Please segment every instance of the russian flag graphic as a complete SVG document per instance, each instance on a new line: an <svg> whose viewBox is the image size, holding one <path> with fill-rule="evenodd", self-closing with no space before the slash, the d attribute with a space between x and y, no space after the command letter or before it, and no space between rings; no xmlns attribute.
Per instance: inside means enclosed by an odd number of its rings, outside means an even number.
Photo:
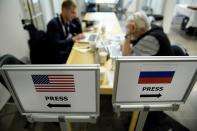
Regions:
<svg viewBox="0 0 197 131"><path fill-rule="evenodd" d="M139 77L138 84L170 84L173 78L175 71L141 71Z"/></svg>

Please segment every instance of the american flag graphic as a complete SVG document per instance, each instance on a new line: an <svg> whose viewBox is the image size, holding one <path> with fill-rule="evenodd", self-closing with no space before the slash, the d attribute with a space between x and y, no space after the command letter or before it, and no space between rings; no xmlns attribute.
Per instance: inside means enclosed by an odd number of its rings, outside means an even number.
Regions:
<svg viewBox="0 0 197 131"><path fill-rule="evenodd" d="M74 75L67 74L65 75L31 75L35 88L36 92L75 92L75 86L74 79Z"/></svg>

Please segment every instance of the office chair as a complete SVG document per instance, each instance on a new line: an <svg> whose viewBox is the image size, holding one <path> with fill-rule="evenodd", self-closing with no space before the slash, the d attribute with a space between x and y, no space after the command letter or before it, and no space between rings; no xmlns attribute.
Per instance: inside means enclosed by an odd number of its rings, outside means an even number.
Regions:
<svg viewBox="0 0 197 131"><path fill-rule="evenodd" d="M86 0L85 4L86 2L86 12L96 12L97 10L96 4L95 3L88 0Z"/></svg>
<svg viewBox="0 0 197 131"><path fill-rule="evenodd" d="M97 11L96 4L88 4L86 8L86 12L96 12Z"/></svg>
<svg viewBox="0 0 197 131"><path fill-rule="evenodd" d="M6 104L10 97L11 96L9 92L4 85L0 82L0 101L1 99L0 104L0 112ZM0 115L1 117L1 113Z"/></svg>
<svg viewBox="0 0 197 131"><path fill-rule="evenodd" d="M188 27L187 28L188 21L189 23L190 18L186 16L184 16L184 17L181 24L181 30L185 31L186 34L194 36L197 36L197 28L195 27L190 27L192 26Z"/></svg>
<svg viewBox="0 0 197 131"><path fill-rule="evenodd" d="M53 50L48 43L47 35L45 31L39 30L34 26L33 22L26 21L26 23L24 19L23 23L22 21L24 29L28 31L30 39L28 40L28 44L30 51L30 56L31 64L55 64L51 61L53 60L52 50Z"/></svg>
<svg viewBox="0 0 197 131"><path fill-rule="evenodd" d="M10 105L15 105L15 104L9 92L7 85L6 85L4 80L2 74L0 74L0 101L1 99L0 106L0 110L8 103ZM2 65L18 64L26 64L24 63L12 55L7 54L5 55L0 57L0 67L4 66ZM29 128L30 123L27 120L25 127L23 128ZM0 116L3 116L11 114L9 113L3 113L5 114L0 114Z"/></svg>
<svg viewBox="0 0 197 131"><path fill-rule="evenodd" d="M4 107L8 100L9 100L10 105L11 104L15 104L14 103L12 99L10 99L10 94L8 90L8 88L3 78L2 74L0 74L0 101L1 99L0 105L0 109L2 109ZM2 65L17 64L24 64L23 62L19 60L15 57L12 55L7 54L5 55L0 57L0 67L4 66Z"/></svg>
<svg viewBox="0 0 197 131"><path fill-rule="evenodd" d="M1 56L0 59L0 66L3 66L5 64L24 64L24 63L12 55L8 54Z"/></svg>
<svg viewBox="0 0 197 131"><path fill-rule="evenodd" d="M23 62L19 60L15 57L12 55L7 54L5 55L0 57L0 67L4 66L2 65L13 64L25 64ZM0 74L0 82L6 87L5 81L3 79L2 74Z"/></svg>
<svg viewBox="0 0 197 131"><path fill-rule="evenodd" d="M127 12L129 7L133 4L133 0L128 0L125 5L123 0L119 0L115 7L114 11L119 19L121 19L125 17L127 17Z"/></svg>
<svg viewBox="0 0 197 131"><path fill-rule="evenodd" d="M185 48L178 45L171 45L172 50L174 54L174 56L189 56L189 54Z"/></svg>
<svg viewBox="0 0 197 131"><path fill-rule="evenodd" d="M181 26L181 30L185 30L184 31L187 29L186 26L189 21L189 17L185 16L182 21Z"/></svg>

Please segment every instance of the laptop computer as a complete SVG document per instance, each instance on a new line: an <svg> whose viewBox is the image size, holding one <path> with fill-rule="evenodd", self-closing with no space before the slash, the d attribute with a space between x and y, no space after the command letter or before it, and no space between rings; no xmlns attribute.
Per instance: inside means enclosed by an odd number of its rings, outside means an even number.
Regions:
<svg viewBox="0 0 197 131"><path fill-rule="evenodd" d="M96 42L98 38L98 34L96 33L84 33L85 38L78 41L80 43L87 43Z"/></svg>
<svg viewBox="0 0 197 131"><path fill-rule="evenodd" d="M120 48L120 45L108 45L107 48L109 52L110 58L113 58L118 56L122 56L122 52Z"/></svg>

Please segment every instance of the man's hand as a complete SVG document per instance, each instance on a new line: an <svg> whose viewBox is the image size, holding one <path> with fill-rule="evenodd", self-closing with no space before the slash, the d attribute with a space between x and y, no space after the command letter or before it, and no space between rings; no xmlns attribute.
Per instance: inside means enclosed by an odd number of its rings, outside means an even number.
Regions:
<svg viewBox="0 0 197 131"><path fill-rule="evenodd" d="M76 42L80 40L85 38L85 37L82 33L80 34L79 34L73 37L72 38L73 41Z"/></svg>
<svg viewBox="0 0 197 131"><path fill-rule="evenodd" d="M136 24L134 22L130 21L129 21L126 27L127 31L127 35L131 35L135 33L134 32L136 31Z"/></svg>

